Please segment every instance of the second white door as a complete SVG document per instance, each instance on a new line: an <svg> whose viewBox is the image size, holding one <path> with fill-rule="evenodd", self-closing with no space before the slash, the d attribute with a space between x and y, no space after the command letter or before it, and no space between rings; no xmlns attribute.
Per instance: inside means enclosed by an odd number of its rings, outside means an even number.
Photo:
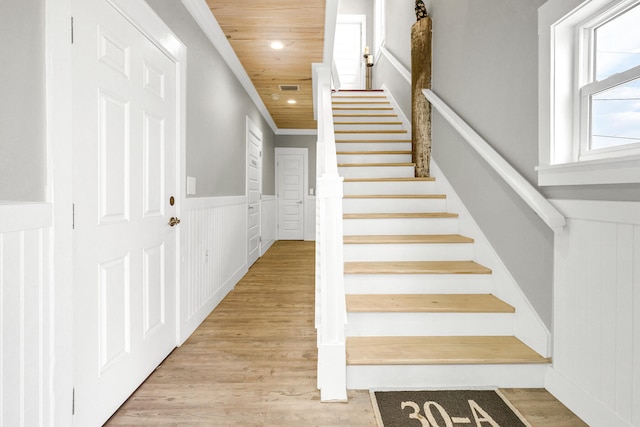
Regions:
<svg viewBox="0 0 640 427"><path fill-rule="evenodd" d="M278 218L278 240L303 240L304 236L304 211L305 179L306 156L299 150L292 149L287 152L276 151L277 180Z"/></svg>

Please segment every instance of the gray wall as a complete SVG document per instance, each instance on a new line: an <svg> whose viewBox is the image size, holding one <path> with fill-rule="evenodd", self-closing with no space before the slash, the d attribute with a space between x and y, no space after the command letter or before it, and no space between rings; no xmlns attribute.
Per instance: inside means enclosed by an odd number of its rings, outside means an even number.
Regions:
<svg viewBox="0 0 640 427"><path fill-rule="evenodd" d="M534 168L538 162L537 111L537 9L545 0L432 0L426 3L433 20L433 90L456 111L532 184L538 180ZM551 326L553 257L553 233L467 145L438 114L433 115L433 156L546 325ZM397 4L392 12L400 18L387 20L387 47L403 63L410 66L410 39L405 37L414 21L413 2L403 1L404 9L401 13Z"/></svg>
<svg viewBox="0 0 640 427"><path fill-rule="evenodd" d="M415 0L386 0L386 23L385 46L407 69L411 70L411 25L416 22L415 7Z"/></svg>
<svg viewBox="0 0 640 427"><path fill-rule="evenodd" d="M250 117L263 133L263 193L273 195L275 190L273 159L274 134L238 80L180 1L172 0L146 0L149 4L168 25L187 47L188 51L187 78L187 126L186 175L196 177L197 181L197 197L216 196L245 195L246 167L246 116Z"/></svg>
<svg viewBox="0 0 640 427"><path fill-rule="evenodd" d="M46 139L45 96L45 27L44 0L3 1L0 4L0 57L5 58L0 70L0 200L27 201L46 201Z"/></svg>
<svg viewBox="0 0 640 427"><path fill-rule="evenodd" d="M275 141L275 147L302 148L308 148L308 179L309 181L306 195L309 195L309 189L314 189L314 196L316 193L316 156L317 136L299 135L277 135Z"/></svg>

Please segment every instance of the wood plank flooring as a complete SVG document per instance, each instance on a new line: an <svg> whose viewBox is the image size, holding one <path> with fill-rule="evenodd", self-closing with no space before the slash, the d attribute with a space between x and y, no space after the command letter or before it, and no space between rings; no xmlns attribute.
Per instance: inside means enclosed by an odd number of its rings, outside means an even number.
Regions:
<svg viewBox="0 0 640 427"><path fill-rule="evenodd" d="M316 338L314 326L314 242L278 242L251 268L249 272L184 345L173 352L108 422L108 426L287 426L376 427L368 391L348 391L349 403L320 403L316 380ZM535 427L569 427L585 425L545 390L501 390Z"/></svg>

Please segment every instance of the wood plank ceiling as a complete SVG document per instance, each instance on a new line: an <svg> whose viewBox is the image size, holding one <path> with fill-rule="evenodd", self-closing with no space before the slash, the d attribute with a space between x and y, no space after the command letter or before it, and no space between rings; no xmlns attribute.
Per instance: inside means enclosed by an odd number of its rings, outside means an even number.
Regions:
<svg viewBox="0 0 640 427"><path fill-rule="evenodd" d="M325 7L325 0L262 0L251 2L245 2L237 0L207 0L208 5L239 59L272 117L279 129L316 129L316 122L313 117L312 92L312 73L311 64L315 62L320 63L323 59ZM273 41L281 41L284 45L283 50L274 50L270 46ZM282 91L280 85L291 86L299 86L299 91ZM294 99L297 104L288 104L289 99Z"/></svg>

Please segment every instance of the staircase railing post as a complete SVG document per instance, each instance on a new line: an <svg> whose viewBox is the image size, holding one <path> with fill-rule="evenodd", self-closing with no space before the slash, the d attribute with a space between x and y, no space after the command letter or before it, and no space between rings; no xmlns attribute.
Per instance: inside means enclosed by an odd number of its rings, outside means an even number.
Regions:
<svg viewBox="0 0 640 427"><path fill-rule="evenodd" d="M318 128L317 161L317 178L316 293L316 325L318 336L318 384L322 401L346 401L346 349L345 338L346 306L345 301L342 236L342 217L343 179L338 175L336 150L331 101L331 76L330 67L314 64L314 74L316 93Z"/></svg>

